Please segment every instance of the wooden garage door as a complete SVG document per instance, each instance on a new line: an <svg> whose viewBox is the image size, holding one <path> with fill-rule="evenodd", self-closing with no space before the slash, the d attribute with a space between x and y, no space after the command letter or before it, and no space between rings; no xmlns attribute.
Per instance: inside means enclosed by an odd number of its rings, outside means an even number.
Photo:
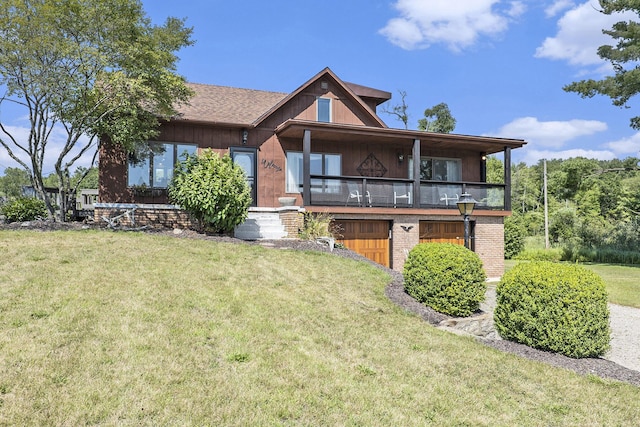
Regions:
<svg viewBox="0 0 640 427"><path fill-rule="evenodd" d="M343 238L336 240L349 249L370 259L377 263L390 267L389 221L357 220L349 221L341 220L337 220L333 222L338 226Z"/></svg>
<svg viewBox="0 0 640 427"><path fill-rule="evenodd" d="M464 245L464 222L440 222L420 221L420 243L433 242L443 242Z"/></svg>

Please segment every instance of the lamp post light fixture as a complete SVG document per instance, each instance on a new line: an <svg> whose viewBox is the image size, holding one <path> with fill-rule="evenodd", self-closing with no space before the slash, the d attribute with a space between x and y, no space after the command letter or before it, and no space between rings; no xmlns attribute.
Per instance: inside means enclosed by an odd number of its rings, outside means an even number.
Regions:
<svg viewBox="0 0 640 427"><path fill-rule="evenodd" d="M464 245L467 249L471 249L469 231L469 217L472 213L477 202L469 193L463 193L457 203L458 208L460 212L464 219Z"/></svg>

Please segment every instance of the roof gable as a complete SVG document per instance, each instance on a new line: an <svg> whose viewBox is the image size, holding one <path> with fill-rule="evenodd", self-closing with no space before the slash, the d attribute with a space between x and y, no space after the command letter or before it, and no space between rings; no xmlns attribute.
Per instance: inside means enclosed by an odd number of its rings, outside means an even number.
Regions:
<svg viewBox="0 0 640 427"><path fill-rule="evenodd" d="M297 89L288 95L257 119L253 124L257 126L295 97L299 95L322 79L327 78L331 79L352 101L375 125L375 127L379 127L386 128L387 126L367 103L354 92L354 88L360 90L368 89L377 95L383 97L385 92L367 88L363 86L345 83L327 67L306 82Z"/></svg>

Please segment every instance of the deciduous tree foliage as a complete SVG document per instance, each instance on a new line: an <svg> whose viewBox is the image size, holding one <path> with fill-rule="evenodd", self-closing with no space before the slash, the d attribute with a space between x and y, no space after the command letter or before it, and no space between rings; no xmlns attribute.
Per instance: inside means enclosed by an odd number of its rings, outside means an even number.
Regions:
<svg viewBox="0 0 640 427"><path fill-rule="evenodd" d="M598 94L610 97L614 106L626 107L629 100L640 92L640 69L637 64L640 59L640 23L631 20L618 22L609 30L601 31L610 36L616 41L616 46L604 45L599 47L597 53L603 59L610 62L614 69L614 75L605 77L601 80L590 79L572 83L564 87L565 91L576 92L583 97L592 97ZM599 0L601 12L607 14L618 12L634 12L640 16L640 2L628 0ZM634 116L629 123L633 129L640 129L640 116Z"/></svg>
<svg viewBox="0 0 640 427"><path fill-rule="evenodd" d="M154 26L146 16L138 0L3 0L0 4L0 90L0 106L11 104L29 118L30 129L26 137L22 137L0 117L0 144L21 167L29 171L33 186L46 203L49 212L53 217L55 207L44 191L42 177L44 159L50 150L53 134L62 134L63 143L55 162L55 172L63 199L59 219L64 220L69 193L73 191L70 182L70 169L81 156L96 155L99 142L103 136L129 151L146 149L139 143L157 135L158 119L175 115L174 105L187 101L191 93L182 77L175 73L178 49L191 44L191 29L185 27L183 20L168 18L163 26Z"/></svg>
<svg viewBox="0 0 640 427"><path fill-rule="evenodd" d="M547 161L549 222L551 243L567 249L590 250L601 249L620 251L636 252L640 244L640 173L639 159L634 157L623 159L603 160L589 159L577 157L564 160L555 159ZM524 163L514 164L511 169L511 194L514 219L525 228L526 236L542 236L544 232L543 176L541 163L529 166ZM491 169L500 169L497 163L500 159L488 163L488 176Z"/></svg>
<svg viewBox="0 0 640 427"><path fill-rule="evenodd" d="M4 176L0 176L0 196L7 198L17 198L22 196L22 187L30 184L29 175L24 169L8 167L4 172Z"/></svg>
<svg viewBox="0 0 640 427"><path fill-rule="evenodd" d="M447 103L440 103L424 111L424 118L418 121L418 129L424 131L444 133L451 133L455 128L456 124L456 120L452 115Z"/></svg>

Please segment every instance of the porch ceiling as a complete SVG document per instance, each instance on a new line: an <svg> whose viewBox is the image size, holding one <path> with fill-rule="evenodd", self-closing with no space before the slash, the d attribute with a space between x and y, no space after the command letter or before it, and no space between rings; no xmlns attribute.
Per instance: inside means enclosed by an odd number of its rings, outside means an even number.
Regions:
<svg viewBox="0 0 640 427"><path fill-rule="evenodd" d="M497 138L452 134L445 134L429 132L397 129L368 127L367 126L317 122L291 119L278 126L275 131L278 137L302 140L305 130L310 130L312 140L335 141L358 144L363 142L399 145L411 145L416 138L431 147L446 149L461 149L490 154L501 152L506 148L519 148L526 144L526 141L518 139Z"/></svg>

